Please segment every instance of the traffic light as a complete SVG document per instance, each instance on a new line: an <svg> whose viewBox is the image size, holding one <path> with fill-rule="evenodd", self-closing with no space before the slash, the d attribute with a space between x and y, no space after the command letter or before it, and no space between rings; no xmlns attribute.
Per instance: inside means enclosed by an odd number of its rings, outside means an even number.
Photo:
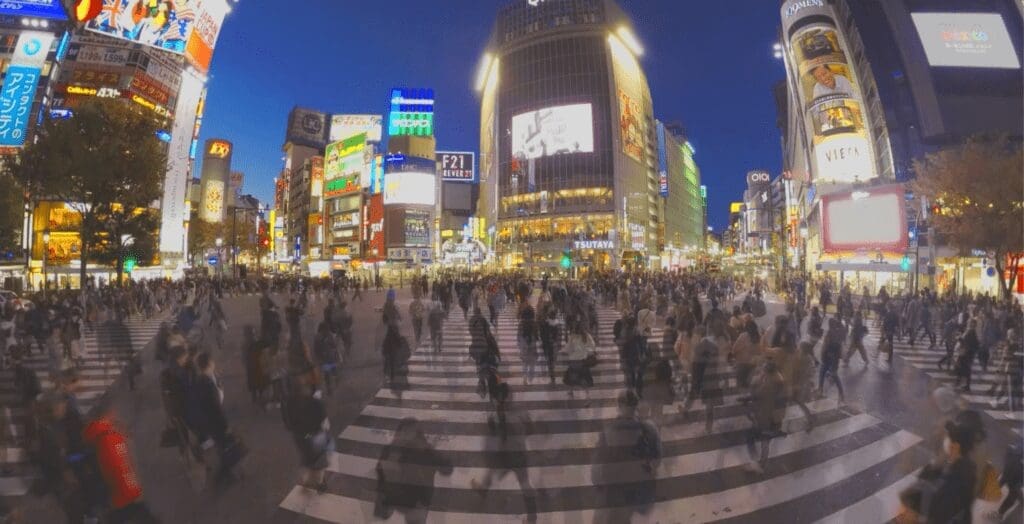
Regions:
<svg viewBox="0 0 1024 524"><path fill-rule="evenodd" d="M568 269L572 267L572 256L570 250L564 250L561 257L560 266L564 269Z"/></svg>
<svg viewBox="0 0 1024 524"><path fill-rule="evenodd" d="M905 255L902 259L900 265L901 269L906 272L910 270L910 257Z"/></svg>

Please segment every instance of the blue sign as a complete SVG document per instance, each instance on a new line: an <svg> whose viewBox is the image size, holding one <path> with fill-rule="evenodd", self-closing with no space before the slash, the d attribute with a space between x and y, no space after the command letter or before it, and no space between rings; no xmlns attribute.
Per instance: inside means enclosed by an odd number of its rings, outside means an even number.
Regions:
<svg viewBox="0 0 1024 524"><path fill-rule="evenodd" d="M166 143L171 141L171 134L164 130L158 130L156 133L156 137L161 141Z"/></svg>
<svg viewBox="0 0 1024 524"><path fill-rule="evenodd" d="M658 155L659 169L659 194L663 197L667 197L669 193L668 181L667 150L667 145L665 137L665 129L664 124L659 121L657 125Z"/></svg>
<svg viewBox="0 0 1024 524"><path fill-rule="evenodd" d="M400 154L390 154L384 157L384 170L385 174L389 173L408 172L416 172L433 174L436 170L436 160L417 157L407 156Z"/></svg>
<svg viewBox="0 0 1024 524"><path fill-rule="evenodd" d="M7 70L0 95L0 146L10 146L21 147L25 142L31 107L33 102L40 75L40 69L33 66L10 65Z"/></svg>
<svg viewBox="0 0 1024 524"><path fill-rule="evenodd" d="M66 31L59 42L56 50L55 59L58 62L62 61L65 57L68 50L71 37L71 31Z"/></svg>
<svg viewBox="0 0 1024 524"><path fill-rule="evenodd" d="M55 20L67 20L67 16L64 9L59 0L3 0L0 4L0 15L43 18Z"/></svg>
<svg viewBox="0 0 1024 524"><path fill-rule="evenodd" d="M219 261L219 260L218 256L210 256L207 260L208 264L212 266L218 265Z"/></svg>

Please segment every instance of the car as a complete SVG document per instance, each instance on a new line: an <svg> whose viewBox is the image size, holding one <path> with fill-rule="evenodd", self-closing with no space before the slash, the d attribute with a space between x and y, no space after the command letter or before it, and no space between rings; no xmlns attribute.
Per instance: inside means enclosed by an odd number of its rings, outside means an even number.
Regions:
<svg viewBox="0 0 1024 524"><path fill-rule="evenodd" d="M31 303L29 300L23 299L13 292L8 290L0 290L0 309L6 309L8 303L12 303L15 309L22 309L28 307Z"/></svg>

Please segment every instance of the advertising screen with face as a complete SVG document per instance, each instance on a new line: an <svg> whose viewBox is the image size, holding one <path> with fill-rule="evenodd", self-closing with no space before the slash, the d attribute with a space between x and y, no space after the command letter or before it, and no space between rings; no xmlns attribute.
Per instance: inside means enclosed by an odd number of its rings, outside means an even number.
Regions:
<svg viewBox="0 0 1024 524"><path fill-rule="evenodd" d="M791 47L799 76L798 90L805 109L805 119L814 149L816 179L821 181L844 182L865 181L876 177L876 169L863 109L863 100L856 76L849 63L839 35L833 26L818 23L803 28L792 34Z"/></svg>
<svg viewBox="0 0 1024 524"><path fill-rule="evenodd" d="M512 148L513 158L533 159L563 154L590 153L594 151L594 141L592 111L591 104L576 104L550 107L517 115L512 118Z"/></svg>
<svg viewBox="0 0 1024 524"><path fill-rule="evenodd" d="M929 64L933 66L1014 69L1020 68L1020 62L1002 17L994 13L913 13L911 16L925 51Z"/></svg>

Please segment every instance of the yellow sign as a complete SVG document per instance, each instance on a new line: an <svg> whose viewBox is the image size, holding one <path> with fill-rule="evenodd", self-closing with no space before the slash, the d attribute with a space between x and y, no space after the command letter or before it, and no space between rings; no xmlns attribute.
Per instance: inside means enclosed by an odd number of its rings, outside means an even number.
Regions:
<svg viewBox="0 0 1024 524"><path fill-rule="evenodd" d="M742 212L743 203L739 202L732 202L730 205L730 213L734 213L733 214Z"/></svg>
<svg viewBox="0 0 1024 524"><path fill-rule="evenodd" d="M231 148L230 144L226 142L217 141L211 143L208 151L208 155L218 158L224 158L228 156L231 152Z"/></svg>
<svg viewBox="0 0 1024 524"><path fill-rule="evenodd" d="M454 230L442 230L441 233L441 237L444 238L450 238L454 236L455 232Z"/></svg>
<svg viewBox="0 0 1024 524"><path fill-rule="evenodd" d="M131 100L140 105L155 112L160 115L165 116L169 113L167 109L160 105L152 102L138 95L132 95Z"/></svg>
<svg viewBox="0 0 1024 524"><path fill-rule="evenodd" d="M97 95L98 91L97 89L79 86L72 85L67 87L66 92L69 94L78 95L93 96Z"/></svg>

